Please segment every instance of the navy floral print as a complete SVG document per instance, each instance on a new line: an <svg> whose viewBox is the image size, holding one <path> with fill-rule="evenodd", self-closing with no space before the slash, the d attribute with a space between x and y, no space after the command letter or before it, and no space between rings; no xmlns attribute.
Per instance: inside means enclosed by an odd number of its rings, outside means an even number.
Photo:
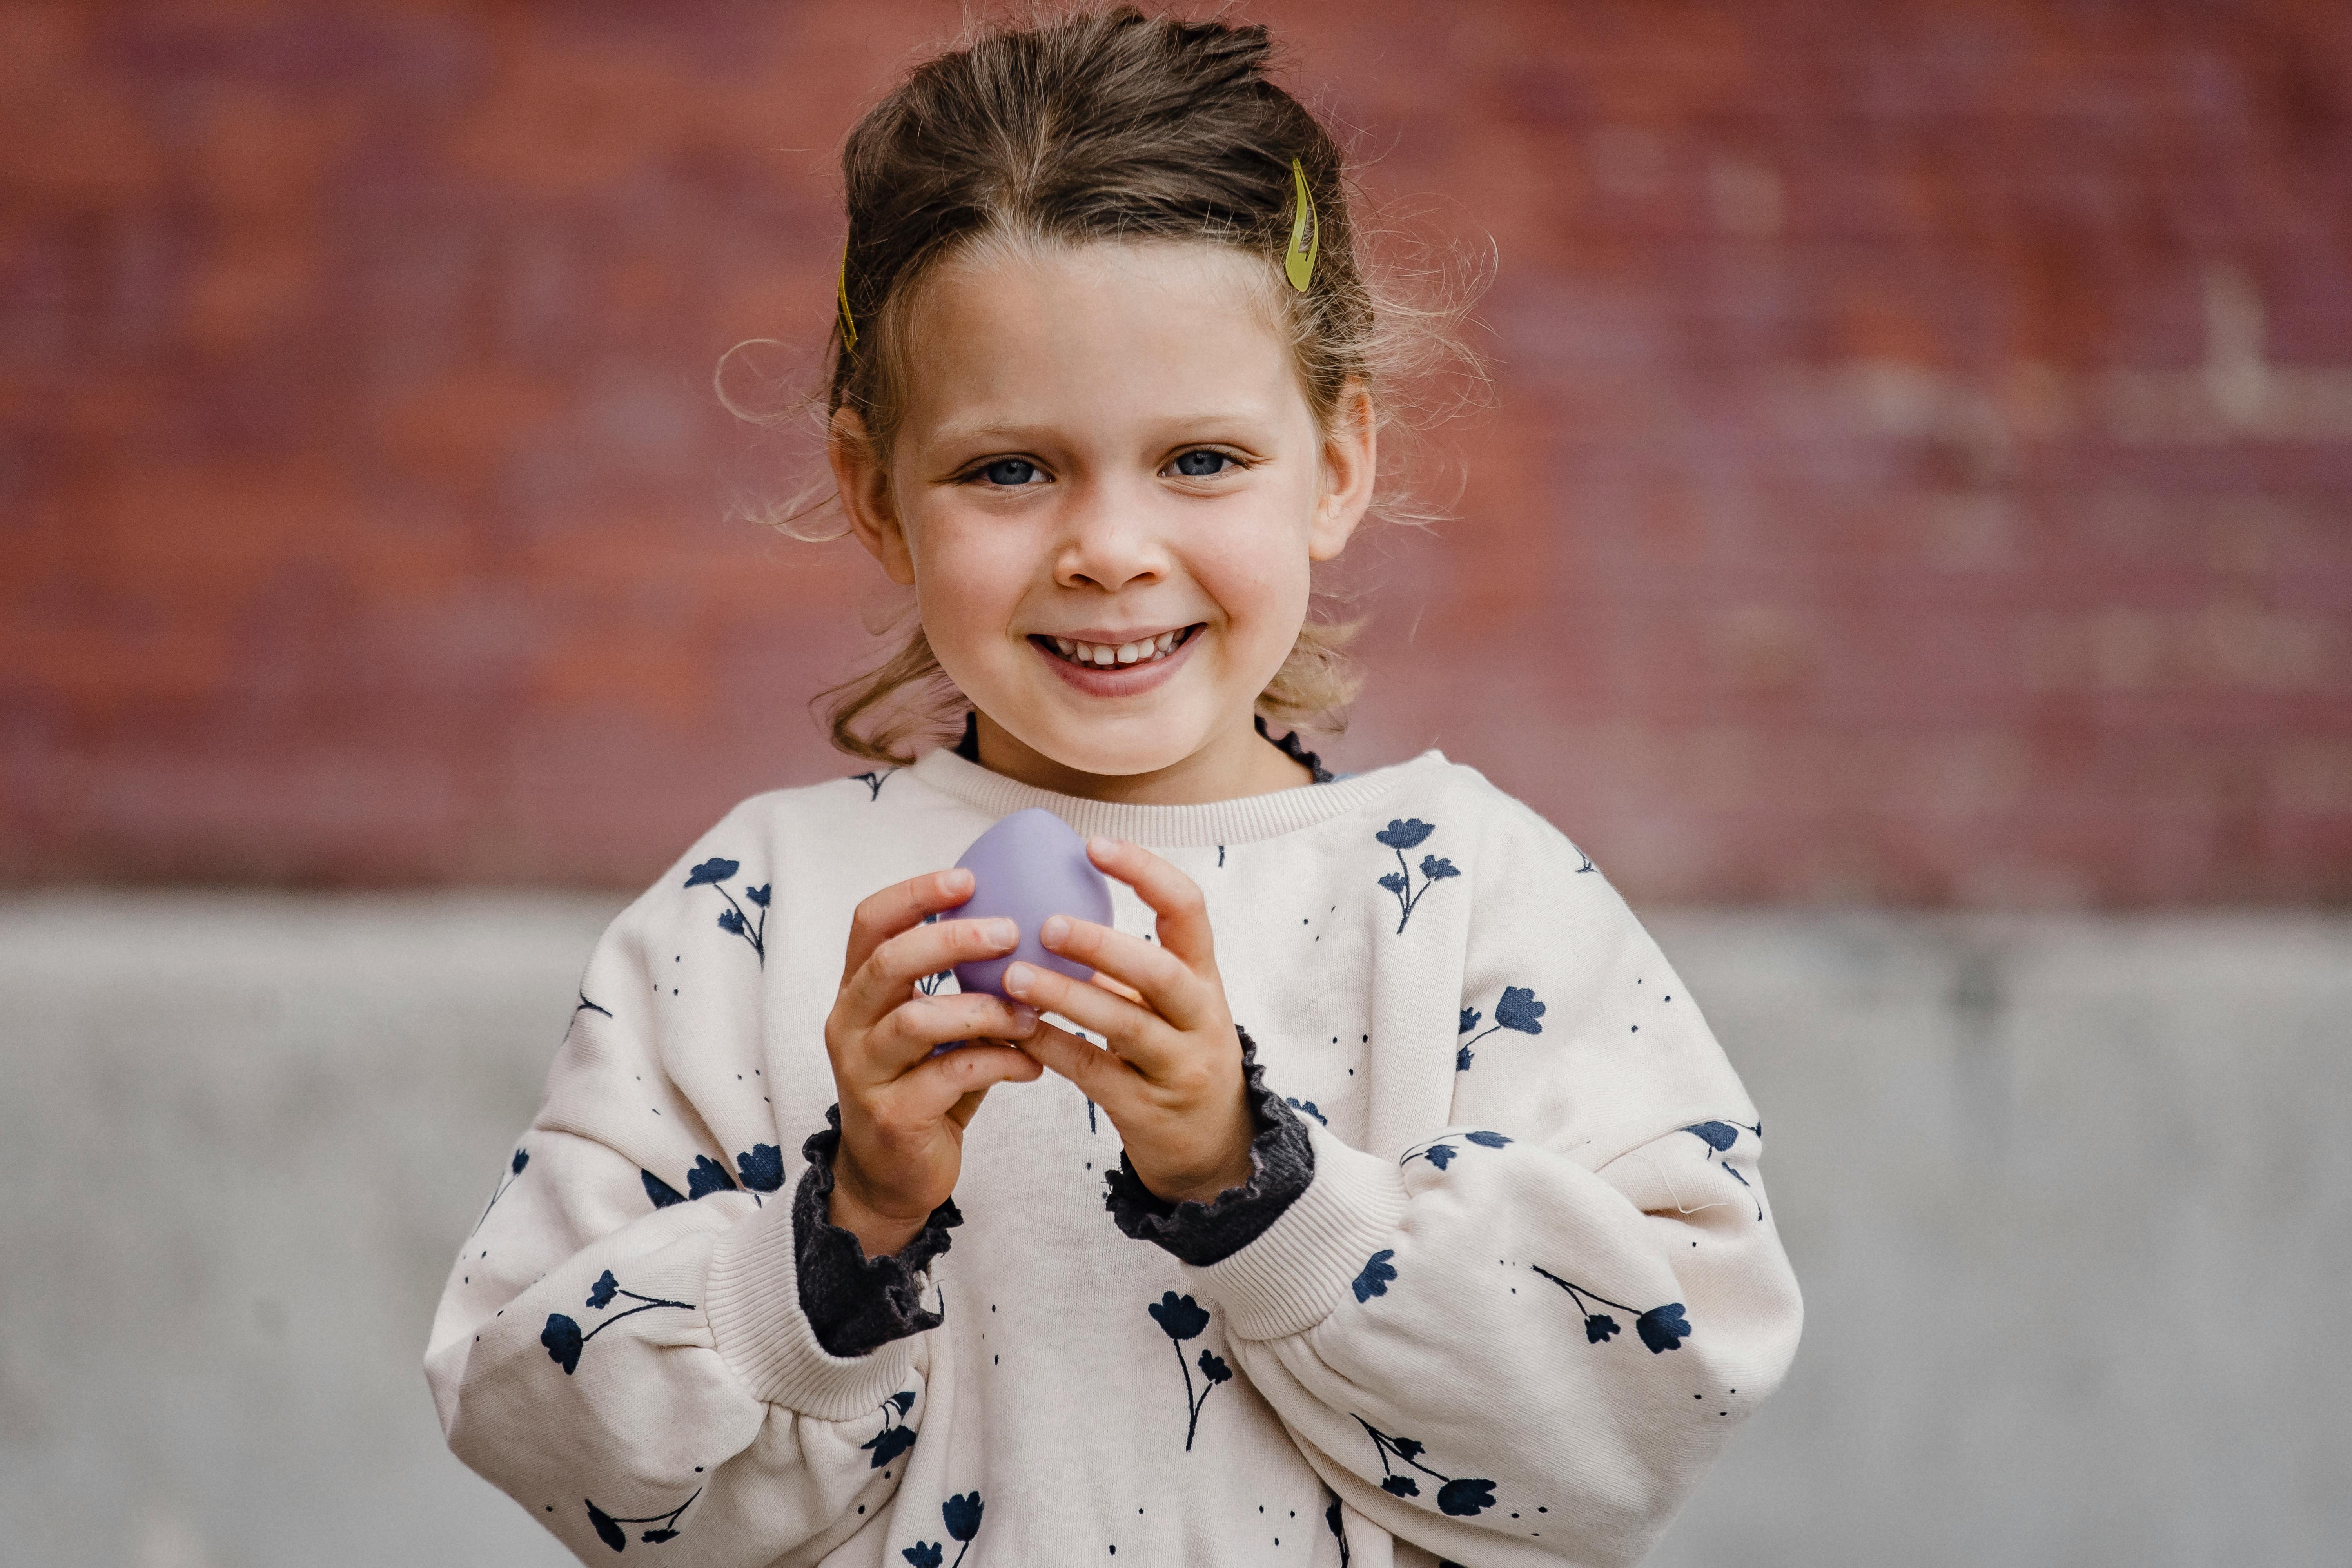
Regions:
<svg viewBox="0 0 2352 1568"><path fill-rule="evenodd" d="M511 1156L509 1173L502 1179L469 1235L478 1231L498 1202L525 1170L530 1159L527 1150L518 1147Z"/></svg>
<svg viewBox="0 0 2352 1568"><path fill-rule="evenodd" d="M1377 841L1395 852L1398 870L1381 875L1378 884L1396 897L1402 913L1397 931L1401 935L1421 900L1436 882L1461 875L1449 859L1425 854L1418 865L1423 880L1415 889L1403 851L1418 847L1435 830L1434 825L1417 818L1394 819L1374 836Z"/></svg>
<svg viewBox="0 0 2352 1568"><path fill-rule="evenodd" d="M621 1288L614 1273L607 1268L598 1279L586 1300L586 1307L602 1311L621 1297L640 1303L611 1316L583 1334L576 1320L562 1313L551 1314L540 1338L544 1348L568 1376L575 1373L586 1342L618 1321L642 1312L665 1308L695 1310L693 1304L646 1296Z"/></svg>
<svg viewBox="0 0 2352 1568"><path fill-rule="evenodd" d="M941 1505L943 1526L949 1538L961 1544L950 1568L961 1563L982 1522L983 1504L979 1489L970 1493L952 1496ZM913 1547L902 1550L901 1556L913 1568L941 1568L945 1562L943 1542L919 1542Z"/></svg>
<svg viewBox="0 0 2352 1568"><path fill-rule="evenodd" d="M764 925L771 895L771 883L744 889L743 898L760 910L756 923L723 884L740 871L739 861L715 857L693 867L683 887L711 886L726 899L730 907L719 913L717 923L721 930L747 941L764 966Z"/></svg>
<svg viewBox="0 0 2352 1568"><path fill-rule="evenodd" d="M1192 1375L1192 1363L1186 1361L1182 1343L1202 1335L1210 1322L1211 1314L1191 1296L1167 1291L1160 1301L1146 1308L1175 1346L1184 1380L1188 1414L1186 1452L1192 1449L1202 1408L1213 1389L1233 1378L1229 1364L1204 1347L1201 1350L1197 1362L1204 1380L1196 1398Z"/></svg>
<svg viewBox="0 0 2352 1568"><path fill-rule="evenodd" d="M885 783L897 773L899 769L882 769L849 776L855 781L866 784L869 790L869 802L878 799L878 795Z"/></svg>
<svg viewBox="0 0 2352 1568"><path fill-rule="evenodd" d="M1301 1100L1294 1097L1286 1097L1285 1103L1291 1108L1315 1119L1318 1122L1328 1127L1328 1118L1313 1101Z"/></svg>
<svg viewBox="0 0 2352 1568"><path fill-rule="evenodd" d="M1399 1277L1391 1260L1396 1256L1393 1248L1383 1248L1372 1254L1363 1269L1352 1282L1351 1289L1356 1300L1361 1303L1386 1293L1387 1286Z"/></svg>
<svg viewBox="0 0 2352 1568"><path fill-rule="evenodd" d="M1700 1138L1715 1156L1727 1152L1737 1143L1741 1130L1753 1134L1760 1143L1761 1125L1712 1121L1684 1127L1680 1130ZM1752 1184L1727 1161L1718 1161L1719 1167L1750 1192L1750 1197L1756 1205L1756 1218L1760 1222L1764 1216L1760 1197L1755 1194Z"/></svg>
<svg viewBox="0 0 2352 1568"><path fill-rule="evenodd" d="M1536 997L1532 988L1507 986L1495 1006L1494 1021L1487 1029L1457 1045L1456 1071L1466 1071L1475 1060L1471 1048L1496 1030L1508 1030L1533 1036L1542 1033L1541 1019L1547 1005ZM1483 1016L1478 1009L1461 1009L1458 1033L1465 1034L1476 1027Z"/></svg>
<svg viewBox="0 0 2352 1568"><path fill-rule="evenodd" d="M878 1468L895 1459L915 1445L918 1434L915 1429L905 1424L904 1418L917 1400L913 1390L902 1390L886 1399L878 1408L883 1415L884 1426L877 1436L859 1447L871 1453L869 1468Z"/></svg>
<svg viewBox="0 0 2352 1568"><path fill-rule="evenodd" d="M1440 1171L1444 1171L1462 1150L1444 1138L1409 1151L1399 1162L1401 1166L1408 1164L1416 1159L1425 1160ZM1508 1136L1490 1131L1478 1130L1462 1135L1467 1143L1487 1149L1501 1149L1513 1142Z"/></svg>
<svg viewBox="0 0 2352 1568"><path fill-rule="evenodd" d="M583 1500L591 1524L601 1540L615 1552L624 1551L627 1542L626 1532L620 1527L635 1524L655 1524L656 1528L645 1531L640 1538L644 1543L658 1544L676 1539L680 1532L677 1527L678 1519L699 1496L702 1489L698 1488L692 1495L668 1513L631 1519L615 1518L599 1508L591 1500Z"/></svg>
<svg viewBox="0 0 2352 1568"><path fill-rule="evenodd" d="M754 1145L751 1151L735 1156L741 1186L755 1194L776 1193L783 1184L784 1173L782 1149L777 1145L761 1143Z"/></svg>
<svg viewBox="0 0 2352 1568"><path fill-rule="evenodd" d="M657 1210L687 1202L686 1197L662 1179L647 1170L641 1169L641 1182L649 1200Z"/></svg>
<svg viewBox="0 0 2352 1568"><path fill-rule="evenodd" d="M1570 1295L1583 1316L1588 1343L1605 1343L1622 1330L1615 1319L1594 1309L1604 1306L1635 1316L1636 1334L1654 1354L1676 1349L1693 1333L1683 1302L1674 1302L1643 1310L1604 1299L1538 1266L1530 1265L1534 1272L1553 1282Z"/></svg>
<svg viewBox="0 0 2352 1568"><path fill-rule="evenodd" d="M1391 1466L1391 1458L1441 1483L1436 1500L1439 1510L1450 1516L1472 1517L1495 1504L1494 1482L1486 1479L1450 1478L1422 1461L1425 1445L1412 1438L1392 1436L1378 1430L1360 1415L1352 1415L1376 1444L1383 1468L1382 1489L1401 1499L1419 1498L1421 1489L1416 1478Z"/></svg>

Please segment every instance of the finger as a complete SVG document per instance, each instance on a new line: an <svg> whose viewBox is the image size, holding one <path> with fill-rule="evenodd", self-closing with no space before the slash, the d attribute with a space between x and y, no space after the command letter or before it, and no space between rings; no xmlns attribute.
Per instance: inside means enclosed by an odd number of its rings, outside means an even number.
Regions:
<svg viewBox="0 0 2352 1568"><path fill-rule="evenodd" d="M1033 1009L985 993L911 997L863 1037L865 1047L854 1059L836 1064L836 1071L852 1082L866 1085L886 1084L905 1076L943 1045L969 1040L1014 1041L1027 1037L1039 1025Z"/></svg>
<svg viewBox="0 0 2352 1568"><path fill-rule="evenodd" d="M1024 962L1008 967L1005 976L1006 990L1041 1013L1054 1012L1084 1028L1103 1036L1114 1052L1154 1078L1161 1075L1175 1060L1172 1030L1155 1014L1105 989Z"/></svg>
<svg viewBox="0 0 2352 1568"><path fill-rule="evenodd" d="M1100 870L1128 884L1156 915L1159 945L1188 964L1202 971L1213 965L1213 942L1202 893L1192 880L1171 863L1135 844L1102 837L1092 837L1087 841L1088 857Z"/></svg>
<svg viewBox="0 0 2352 1568"><path fill-rule="evenodd" d="M1042 1023L1019 1048L1078 1088L1094 1102L1108 1107L1124 1107L1137 1077L1135 1070L1113 1053L1049 1024Z"/></svg>
<svg viewBox="0 0 2352 1568"><path fill-rule="evenodd" d="M870 1027L908 997L909 987L919 979L962 963L1000 956L1012 951L1018 942L1018 926L1007 918L974 921L952 920L910 929L883 942L845 983L837 1007L838 1017L854 1027Z"/></svg>
<svg viewBox="0 0 2352 1568"><path fill-rule="evenodd" d="M966 1122L986 1091L999 1082L1034 1080L1042 1075L1042 1064L1012 1046L976 1044L926 1061L884 1090L898 1119L931 1121L964 1111L961 1120Z"/></svg>
<svg viewBox="0 0 2352 1568"><path fill-rule="evenodd" d="M971 871L958 868L917 877L885 889L861 900L854 912L843 971L845 982L861 967L883 942L920 923L927 916L960 907L971 898L975 884Z"/></svg>
<svg viewBox="0 0 2352 1568"><path fill-rule="evenodd" d="M1048 917L1040 927L1039 941L1049 951L1075 960L1118 983L1128 995L1139 1000L1180 1029L1199 1028L1212 1021L1214 1000L1201 977L1178 956L1138 937L1089 921L1056 915Z"/></svg>

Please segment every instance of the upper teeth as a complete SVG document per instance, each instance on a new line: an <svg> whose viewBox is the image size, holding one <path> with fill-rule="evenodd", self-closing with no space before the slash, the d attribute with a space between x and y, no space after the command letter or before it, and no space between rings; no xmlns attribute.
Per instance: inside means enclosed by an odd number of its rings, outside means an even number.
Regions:
<svg viewBox="0 0 2352 1568"><path fill-rule="evenodd" d="M1160 634L1157 637L1118 645L1093 643L1060 637L1052 639L1058 651L1065 657L1078 662L1089 662L1099 667L1129 664L1165 656L1172 650L1182 634L1181 628Z"/></svg>

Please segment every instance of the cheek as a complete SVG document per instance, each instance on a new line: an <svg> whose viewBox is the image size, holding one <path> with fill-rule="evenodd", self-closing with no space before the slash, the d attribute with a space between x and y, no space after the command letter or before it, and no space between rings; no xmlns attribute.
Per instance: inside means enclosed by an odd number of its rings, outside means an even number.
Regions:
<svg viewBox="0 0 2352 1568"><path fill-rule="evenodd" d="M933 648L979 647L1000 638L1029 584L1031 565L1003 531L959 527L955 518L942 518L918 525L914 554L918 606Z"/></svg>

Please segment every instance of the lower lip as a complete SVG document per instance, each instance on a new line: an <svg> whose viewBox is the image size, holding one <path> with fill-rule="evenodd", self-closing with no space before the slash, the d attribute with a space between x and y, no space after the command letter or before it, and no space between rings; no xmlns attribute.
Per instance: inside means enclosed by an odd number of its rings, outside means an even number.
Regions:
<svg viewBox="0 0 2352 1568"><path fill-rule="evenodd" d="M1201 641L1206 627L1198 626L1170 655L1146 663L1113 667L1081 666L1033 641L1030 646L1065 682L1088 696L1109 699L1131 697L1148 693L1170 679Z"/></svg>

